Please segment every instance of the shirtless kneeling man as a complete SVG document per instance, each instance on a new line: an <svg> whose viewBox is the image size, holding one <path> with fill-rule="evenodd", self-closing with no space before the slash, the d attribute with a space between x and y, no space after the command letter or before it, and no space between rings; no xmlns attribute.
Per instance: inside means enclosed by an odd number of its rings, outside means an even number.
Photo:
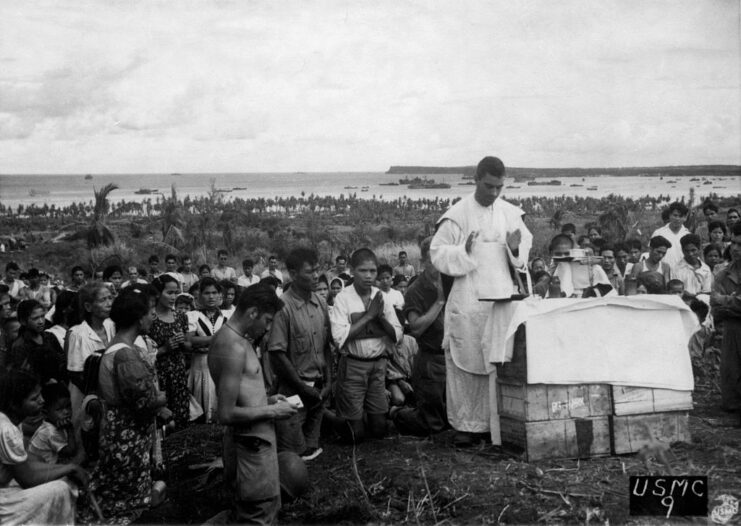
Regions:
<svg viewBox="0 0 741 526"><path fill-rule="evenodd" d="M231 318L214 336L209 350L208 365L217 390L219 422L225 425L224 454L225 478L234 490L234 508L230 523L267 525L275 523L281 505L278 461L274 420L287 418L296 413L296 409L281 395L267 397L262 369L255 347L262 337L269 332L274 315L284 305L271 288L256 283L243 292Z"/></svg>

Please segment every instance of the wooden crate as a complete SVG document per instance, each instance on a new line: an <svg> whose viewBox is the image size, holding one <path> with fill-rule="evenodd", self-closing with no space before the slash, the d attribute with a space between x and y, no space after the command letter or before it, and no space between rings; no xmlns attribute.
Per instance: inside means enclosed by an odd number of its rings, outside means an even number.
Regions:
<svg viewBox="0 0 741 526"><path fill-rule="evenodd" d="M613 454L619 454L634 453L655 440L668 444L679 441L690 442L689 423L689 414L686 410L677 412L668 412L647 414L616 416L611 416L611 437Z"/></svg>
<svg viewBox="0 0 741 526"><path fill-rule="evenodd" d="M560 385L552 384L527 384L507 379L497 379L498 399L498 411L500 415L528 422L574 418L582 418L612 415L612 408L610 386L605 384Z"/></svg>
<svg viewBox="0 0 741 526"><path fill-rule="evenodd" d="M556 458L585 458L610 455L611 451L610 442L610 425L608 416L588 418L572 418L534 422L529 422L507 417L500 417L500 423L502 442L506 445L514 446L524 451L526 461Z"/></svg>
<svg viewBox="0 0 741 526"><path fill-rule="evenodd" d="M513 347L513 353L511 361L497 364L497 377L503 379L507 379L523 383L527 383L527 368L526 345L526 332L524 324L520 324L515 333Z"/></svg>
<svg viewBox="0 0 741 526"><path fill-rule="evenodd" d="M614 414L619 416L633 414L658 413L670 411L685 411L693 409L692 391L683 391L626 386L612 386L612 393L614 408Z"/></svg>

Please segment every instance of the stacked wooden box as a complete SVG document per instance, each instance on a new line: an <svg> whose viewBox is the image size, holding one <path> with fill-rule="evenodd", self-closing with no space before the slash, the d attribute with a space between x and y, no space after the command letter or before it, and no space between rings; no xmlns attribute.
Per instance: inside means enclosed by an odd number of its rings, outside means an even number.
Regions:
<svg viewBox="0 0 741 526"><path fill-rule="evenodd" d="M612 386L613 412L611 419L611 427L612 449L615 454L634 453L655 440L667 443L690 440L689 429L689 410L693 408L692 391L683 391L621 386Z"/></svg>
<svg viewBox="0 0 741 526"><path fill-rule="evenodd" d="M528 384L526 380L526 359L524 326L520 326L515 338L515 347L512 361L504 364L498 370L498 398L502 442L520 447L524 452L526 460L531 461L545 458L605 456L611 454L610 439L611 391L609 385L599 384L568 385Z"/></svg>
<svg viewBox="0 0 741 526"><path fill-rule="evenodd" d="M527 366L525 330L522 325L516 334L512 361L498 367L498 403L502 439L503 443L516 446L524 451L525 459L530 461L548 458L583 458L636 452L653 440L668 442L689 441L688 422L688 410L692 408L691 392L633 387L612 386L605 384L560 385L527 383Z"/></svg>

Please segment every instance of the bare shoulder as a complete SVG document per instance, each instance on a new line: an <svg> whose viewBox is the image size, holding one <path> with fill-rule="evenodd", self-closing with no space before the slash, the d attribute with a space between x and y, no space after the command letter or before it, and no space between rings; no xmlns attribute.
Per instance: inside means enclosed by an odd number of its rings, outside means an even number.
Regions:
<svg viewBox="0 0 741 526"><path fill-rule="evenodd" d="M212 340L209 348L208 359L208 364L212 371L224 369L234 369L236 364L244 362L245 354L247 350L245 344L247 342L232 331L219 330Z"/></svg>

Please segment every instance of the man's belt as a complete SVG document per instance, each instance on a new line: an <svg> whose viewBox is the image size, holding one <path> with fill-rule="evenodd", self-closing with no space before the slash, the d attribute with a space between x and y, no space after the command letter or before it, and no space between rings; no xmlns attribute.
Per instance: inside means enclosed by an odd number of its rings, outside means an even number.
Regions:
<svg viewBox="0 0 741 526"><path fill-rule="evenodd" d="M368 362L374 362L387 357L383 354L375 357L370 357L368 358L364 357L360 357L348 354L346 358L352 359L357 361Z"/></svg>

